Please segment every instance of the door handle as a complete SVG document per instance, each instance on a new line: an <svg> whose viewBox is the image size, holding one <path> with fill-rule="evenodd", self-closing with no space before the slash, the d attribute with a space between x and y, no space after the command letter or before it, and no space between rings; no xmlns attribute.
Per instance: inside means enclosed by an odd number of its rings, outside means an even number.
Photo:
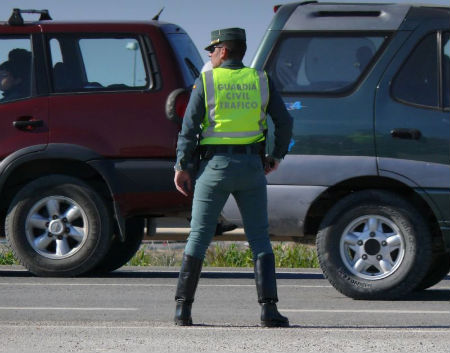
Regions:
<svg viewBox="0 0 450 353"><path fill-rule="evenodd" d="M398 128L391 130L390 134L393 138L408 139L419 140L422 135L420 131L416 129L411 129Z"/></svg>
<svg viewBox="0 0 450 353"><path fill-rule="evenodd" d="M42 127L44 124L43 120L22 120L18 121L13 121L13 126L20 130L33 130L33 129L38 127Z"/></svg>

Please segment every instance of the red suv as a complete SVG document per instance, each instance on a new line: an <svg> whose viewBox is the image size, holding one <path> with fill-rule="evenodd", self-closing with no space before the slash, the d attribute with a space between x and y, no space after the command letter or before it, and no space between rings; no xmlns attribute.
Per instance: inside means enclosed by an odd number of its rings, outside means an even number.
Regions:
<svg viewBox="0 0 450 353"><path fill-rule="evenodd" d="M89 23L65 23L52 21L46 10L40 11L41 17L37 22L23 22L20 9L14 9L11 18L0 26L0 213L6 236L18 260L32 273L42 276L74 276L89 272L114 270L128 261L138 248L143 236L144 217L160 216L188 209L191 201L177 192L173 185L173 170L177 137L180 127L178 118L186 107L189 89L204 63L187 33L179 26L154 20L145 22Z"/></svg>

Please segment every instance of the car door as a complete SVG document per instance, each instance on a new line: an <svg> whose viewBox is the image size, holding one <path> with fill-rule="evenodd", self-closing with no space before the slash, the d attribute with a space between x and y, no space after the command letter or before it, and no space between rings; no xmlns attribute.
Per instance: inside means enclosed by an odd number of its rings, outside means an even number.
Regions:
<svg viewBox="0 0 450 353"><path fill-rule="evenodd" d="M107 158L127 158L170 157L174 156L178 126L165 117L166 90L158 89L159 84L148 66L150 61L145 57L148 47L144 37L137 34L104 34L48 34L48 43L51 53L53 93L50 98L53 129L50 138L52 143L68 143L85 147Z"/></svg>
<svg viewBox="0 0 450 353"><path fill-rule="evenodd" d="M426 23L413 33L406 44L400 50L385 73L379 85L376 97L375 136L379 171L381 175L399 180L413 187L426 198L442 222L450 221L450 165L449 82L449 71L450 51L448 21Z"/></svg>
<svg viewBox="0 0 450 353"><path fill-rule="evenodd" d="M31 151L44 149L48 141L49 128L48 123L48 98L39 91L35 78L40 76L36 71L43 71L39 57L40 50L39 41L40 37L38 28L29 26L23 27L14 27L6 25L0 27L0 138L0 161L14 153L18 156Z"/></svg>
<svg viewBox="0 0 450 353"><path fill-rule="evenodd" d="M52 27L47 31L46 40L51 60L51 93L49 99L52 128L49 138L49 148L71 154L70 158L80 158L107 176L115 199L120 206L124 216L134 213L157 212L166 208L186 208L188 200L178 193L173 183L173 171L176 143L180 126L167 118L165 110L167 98L172 91L181 86L182 80L176 75L177 67L167 42L162 40L159 32L150 28L148 34L143 29L128 25L125 30L114 24L109 24L105 27L84 24L77 27L80 32L68 32L66 27Z"/></svg>

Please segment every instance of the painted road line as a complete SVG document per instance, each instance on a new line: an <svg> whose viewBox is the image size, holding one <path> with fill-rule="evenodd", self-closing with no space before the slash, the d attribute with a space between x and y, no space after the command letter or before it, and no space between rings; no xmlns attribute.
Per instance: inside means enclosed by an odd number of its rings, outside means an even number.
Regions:
<svg viewBox="0 0 450 353"><path fill-rule="evenodd" d="M47 287L52 286L70 286L109 287L176 287L176 284L160 284L152 283L148 284L142 283L129 283L125 284L121 283L59 283L34 283L26 282L22 283L18 282L11 283L5 282L1 282L0 286L43 286ZM255 284L199 284L199 287L255 287ZM332 288L332 285L299 285L279 284L278 287L299 288Z"/></svg>
<svg viewBox="0 0 450 353"><path fill-rule="evenodd" d="M331 309L285 309L279 308L280 311L287 312L294 312L305 313L309 312L314 313L362 313L385 314L443 314L450 315L450 310L435 311L433 310L368 310L364 309L360 310Z"/></svg>
<svg viewBox="0 0 450 353"><path fill-rule="evenodd" d="M121 308L101 307L0 307L0 310L48 310L55 311L53 310L74 311L136 311L140 309L138 308Z"/></svg>
<svg viewBox="0 0 450 353"><path fill-rule="evenodd" d="M54 286L81 287L85 286L94 287L174 287L177 285L175 283L169 284L147 283L52 283L14 282L0 282L0 286L14 286L18 287L23 286L43 286L47 287ZM278 284L278 288L334 288L329 284L320 285L284 284ZM254 284L199 284L199 287L254 287ZM450 286L442 285L437 285L431 288L435 289L448 290Z"/></svg>
<svg viewBox="0 0 450 353"><path fill-rule="evenodd" d="M20 324L12 323L10 324L1 324L0 329L10 329L14 328L23 329L37 329L41 331L45 329L59 329L66 330L70 329L113 330L137 329L142 330L172 330L181 331L190 330L235 331L255 331L261 333L267 332L258 325L246 326L239 325L238 327L232 325L208 326L196 325L192 326L160 325L148 325L140 323L139 325L83 325L61 324L57 325L37 324ZM450 327L442 327L434 328L426 327L422 328L394 327L385 328L379 327L366 327L361 328L349 327L331 327L323 326L319 327L315 326L313 327L296 325L286 328L277 328L277 331L288 331L297 330L301 332L346 332L359 333L366 332L371 334L376 332L389 334L396 333L413 334L420 333L441 334L448 335Z"/></svg>

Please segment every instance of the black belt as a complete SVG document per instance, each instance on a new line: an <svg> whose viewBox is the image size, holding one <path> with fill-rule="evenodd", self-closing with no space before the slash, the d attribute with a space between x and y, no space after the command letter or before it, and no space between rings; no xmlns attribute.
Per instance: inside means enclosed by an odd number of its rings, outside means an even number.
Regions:
<svg viewBox="0 0 450 353"><path fill-rule="evenodd" d="M205 155L209 155L211 156L218 153L235 154L259 154L262 149L262 143L252 143L254 144L238 145L207 145L203 146L206 148Z"/></svg>

